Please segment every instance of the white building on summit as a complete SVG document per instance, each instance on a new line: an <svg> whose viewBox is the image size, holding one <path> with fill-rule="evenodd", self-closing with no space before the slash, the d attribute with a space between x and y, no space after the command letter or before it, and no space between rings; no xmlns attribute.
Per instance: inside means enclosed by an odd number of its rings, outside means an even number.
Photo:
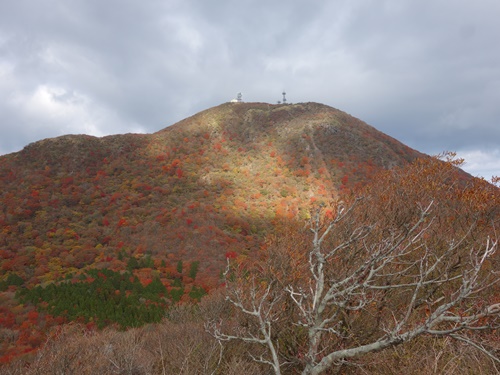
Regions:
<svg viewBox="0 0 500 375"><path fill-rule="evenodd" d="M242 101L242 94L240 93L238 93L236 99L232 99L231 102L232 103L241 103Z"/></svg>

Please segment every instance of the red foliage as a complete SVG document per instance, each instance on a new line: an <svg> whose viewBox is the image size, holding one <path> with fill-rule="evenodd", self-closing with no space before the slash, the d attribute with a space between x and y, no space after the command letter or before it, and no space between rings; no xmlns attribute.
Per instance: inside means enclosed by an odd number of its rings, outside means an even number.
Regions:
<svg viewBox="0 0 500 375"><path fill-rule="evenodd" d="M68 186L73 184L74 182L74 178L71 176L67 177L66 177L61 180L61 185L64 187L68 187Z"/></svg>
<svg viewBox="0 0 500 375"><path fill-rule="evenodd" d="M30 311L27 316L28 320L33 324L35 324L37 322L39 315L40 314L36 311Z"/></svg>
<svg viewBox="0 0 500 375"><path fill-rule="evenodd" d="M341 182L344 187L347 186L349 178L348 179L348 175L344 175L341 180Z"/></svg>
<svg viewBox="0 0 500 375"><path fill-rule="evenodd" d="M127 226L128 224L127 220L125 218L121 218L118 223L117 226L120 227Z"/></svg>
<svg viewBox="0 0 500 375"><path fill-rule="evenodd" d="M226 258L229 259L235 259L237 257L237 253L234 251L227 251L225 255Z"/></svg>

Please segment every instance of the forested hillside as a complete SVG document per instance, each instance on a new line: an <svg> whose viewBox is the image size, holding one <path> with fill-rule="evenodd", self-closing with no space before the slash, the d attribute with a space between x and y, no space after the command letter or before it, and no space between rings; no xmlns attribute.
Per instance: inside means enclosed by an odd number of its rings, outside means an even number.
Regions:
<svg viewBox="0 0 500 375"><path fill-rule="evenodd" d="M33 360L35 352L58 327L70 322L79 323L77 331L95 332L109 326L102 335L121 329L162 322L166 314L173 320L178 304L189 306L223 285L227 259L240 264L260 259L271 238L285 234L291 223L305 223L311 216L311 210L359 194L367 195L385 171L403 170L418 158L432 160L342 111L318 104L272 105L264 103L228 103L204 111L153 134L128 134L98 138L82 135L71 135L40 141L26 146L22 151L0 157L0 338L0 361L6 363L17 357ZM447 196L449 206L457 205L456 214L468 202L472 205L467 214L488 215L488 223L480 223L484 235L497 221L498 189L492 185L472 178L454 166L448 176L422 162L421 168L432 174L427 180L406 178L398 182L429 193L439 184L453 186L454 204ZM194 333L199 331L200 312L184 313L183 320L198 321L191 326ZM441 220L451 220L451 207ZM441 161L432 161L438 166L447 164ZM212 308L215 302L204 302ZM387 189L395 184L386 182Z"/></svg>

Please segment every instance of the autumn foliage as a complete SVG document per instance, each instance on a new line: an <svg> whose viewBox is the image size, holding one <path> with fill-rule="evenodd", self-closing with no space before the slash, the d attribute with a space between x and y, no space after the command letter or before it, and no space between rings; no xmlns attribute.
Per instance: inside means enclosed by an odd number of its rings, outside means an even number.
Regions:
<svg viewBox="0 0 500 375"><path fill-rule="evenodd" d="M500 325L500 312L497 241L499 192L496 187L479 180L469 184L458 167L461 162L448 153L445 164L437 159L418 160L411 166L381 173L375 183L327 206L319 207L312 214L310 224L302 228L296 223L286 223L276 235L271 237L259 260L237 260L226 270L227 298L234 310L234 320L209 322L209 329L220 342L239 341L254 345L256 351L253 358L277 374L298 370L303 374L318 374L330 369L338 371L353 365L371 367L362 357L384 350L391 351L402 344L415 358L426 357L430 354L419 346L419 352L414 350L416 343L444 341L439 354L447 356L457 342L481 358L481 366L498 361L499 342L494 338Z"/></svg>
<svg viewBox="0 0 500 375"><path fill-rule="evenodd" d="M484 180L474 179L457 169L456 161L443 162L424 156L341 111L314 103L275 106L261 103L242 103L238 105L225 104L203 112L154 134L146 135L130 134L98 138L87 136L66 136L30 144L20 152L0 157L0 362L6 363L16 359L32 361L37 350L49 339L44 353L61 353L66 338L89 343L99 339L136 340L134 334L115 334L113 330L134 327L133 332L146 332L148 324L163 324L175 331L172 321L165 322L162 317L175 306L196 303L225 283L222 276L227 260L257 267L271 248L274 257L282 257L290 262L266 262L270 272L294 279L301 275L307 238L303 236L304 223L310 218L312 208L324 205L326 218L335 213L332 201L363 195L370 208L356 214L376 222L397 224L414 214L415 202L435 201L436 225L433 230L444 235L440 241L469 235L467 241L493 234L498 218L498 188ZM220 368L257 368L238 350L249 349L235 344L235 354L224 353ZM298 353L300 342L285 344L290 358ZM197 316L190 327L196 332L202 331L203 317ZM93 298L75 298L89 290ZM64 324L79 328L58 330ZM200 334L199 340L212 340Z"/></svg>

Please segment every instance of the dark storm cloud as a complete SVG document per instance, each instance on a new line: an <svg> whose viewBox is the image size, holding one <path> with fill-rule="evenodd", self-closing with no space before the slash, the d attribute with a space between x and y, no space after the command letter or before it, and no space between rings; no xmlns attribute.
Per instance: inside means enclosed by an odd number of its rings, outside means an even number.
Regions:
<svg viewBox="0 0 500 375"><path fill-rule="evenodd" d="M497 20L500 13L500 4L495 0L464 1L460 0L407 0L276 1L250 0L245 2L188 0L147 1L117 0L18 0L0 2L0 102L1 124L0 153L17 151L30 142L67 133L107 134L131 132L154 132L198 111L231 99L241 90L244 100L276 102L285 88L291 102L317 101L345 110L416 149L432 154L447 150L457 151L468 159L471 173L487 176L500 173L500 105L500 53L496 47L500 29Z"/></svg>

